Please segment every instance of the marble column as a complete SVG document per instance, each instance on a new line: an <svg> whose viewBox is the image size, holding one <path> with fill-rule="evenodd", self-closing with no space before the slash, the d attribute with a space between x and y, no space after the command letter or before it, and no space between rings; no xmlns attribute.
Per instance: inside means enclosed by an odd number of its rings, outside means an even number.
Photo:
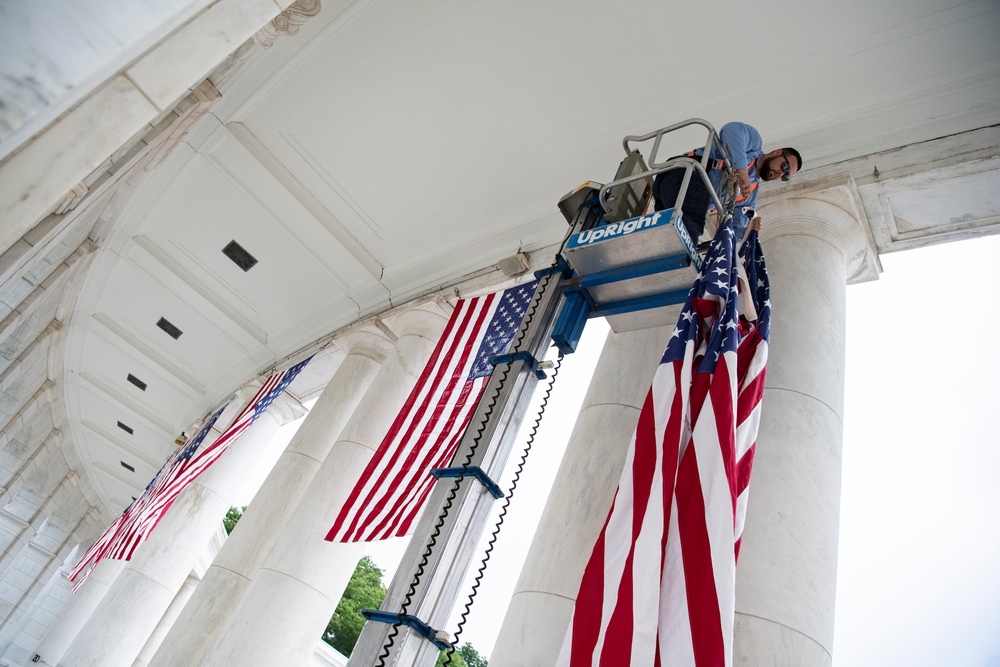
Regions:
<svg viewBox="0 0 1000 667"><path fill-rule="evenodd" d="M865 229L866 222L851 178L814 185L808 192L792 191L758 209L764 221L762 240L770 278L773 314L765 393L737 577L734 666L787 665L807 667L830 666L833 640L839 521L844 394L846 283L877 278L877 260Z"/></svg>
<svg viewBox="0 0 1000 667"><path fill-rule="evenodd" d="M390 352L396 338L373 325L351 332L336 342L347 353L340 366L263 484L202 580L200 585L150 664L154 667L200 664L221 633L282 528L290 519L306 487L311 481Z"/></svg>
<svg viewBox="0 0 1000 667"><path fill-rule="evenodd" d="M609 335L591 381L501 628L490 662L491 667L551 665L555 662L567 628L581 579L592 548L606 519L623 466L628 445L659 360L666 346L672 326L634 332Z"/></svg>
<svg viewBox="0 0 1000 667"><path fill-rule="evenodd" d="M417 379L446 323L445 314L429 303L425 307L409 310L387 323L400 338L304 494L301 501L281 531L222 636L203 664L223 667L307 664L366 545L333 543L323 540L347 497L381 441Z"/></svg>
<svg viewBox="0 0 1000 667"><path fill-rule="evenodd" d="M260 459L268 458L267 449L280 425L304 414L304 408L287 395L281 397L247 429L220 459L185 488L147 540L138 550L59 663L63 667L130 667L147 641L246 480ZM282 406L290 413L281 415Z"/></svg>
<svg viewBox="0 0 1000 667"><path fill-rule="evenodd" d="M188 603L199 584L199 579L190 573L185 580L149 638L132 665L132 667L146 667L150 660L160 647L179 616Z"/></svg>
<svg viewBox="0 0 1000 667"><path fill-rule="evenodd" d="M40 657L39 664L45 667L55 667L71 645L106 595L125 567L126 562L118 560L102 560L91 573L86 581L70 599L57 621L41 640L36 652Z"/></svg>

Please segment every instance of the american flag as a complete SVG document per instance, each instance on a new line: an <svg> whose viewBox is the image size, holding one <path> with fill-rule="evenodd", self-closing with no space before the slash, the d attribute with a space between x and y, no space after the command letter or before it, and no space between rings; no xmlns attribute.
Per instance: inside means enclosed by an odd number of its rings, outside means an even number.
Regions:
<svg viewBox="0 0 1000 667"><path fill-rule="evenodd" d="M432 488L434 480L429 473L431 469L446 466L452 458L492 371L489 357L505 353L522 322L537 283L531 282L497 293L458 301L443 334L405 403L351 493L326 537L327 541L348 542L372 541L408 534Z"/></svg>
<svg viewBox="0 0 1000 667"><path fill-rule="evenodd" d="M185 487L219 458L228 448L270 405L287 387L307 363L308 359L284 371L271 375L225 431L206 448L201 446L225 407L221 408L203 422L197 434L171 456L141 494L109 527L86 553L67 577L72 581L89 565L86 574L74 587L74 593L102 558L130 560L136 549L150 534Z"/></svg>
<svg viewBox="0 0 1000 667"><path fill-rule="evenodd" d="M756 323L740 319L737 310L738 281L732 224L721 226L707 254L705 266L694 283L644 402L615 499L586 568L558 664L573 667L597 665L680 665L701 667L731 665L735 600L735 574L763 392L770 312L768 279L756 232L751 233L740 252L759 314Z"/></svg>

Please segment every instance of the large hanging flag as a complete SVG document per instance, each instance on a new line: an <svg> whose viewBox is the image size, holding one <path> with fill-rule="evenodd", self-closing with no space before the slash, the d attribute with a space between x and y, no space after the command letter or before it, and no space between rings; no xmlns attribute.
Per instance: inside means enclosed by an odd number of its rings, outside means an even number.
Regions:
<svg viewBox="0 0 1000 667"><path fill-rule="evenodd" d="M706 257L705 267L693 286L642 407L613 504L584 573L558 665L565 666L628 665L713 667L732 664L732 643L735 608L735 575L763 391L770 313L768 278L756 232L751 232L740 253L759 315L755 323L739 317L737 305L738 282L734 236L730 223L719 229Z"/></svg>
<svg viewBox="0 0 1000 667"><path fill-rule="evenodd" d="M459 301L440 339L416 384L353 490L326 537L327 541L348 542L371 541L408 535L434 484L430 469L446 466L451 461L467 425L492 372L489 357L506 353L533 297L537 283L531 282L497 293Z"/></svg>
<svg viewBox="0 0 1000 667"><path fill-rule="evenodd" d="M154 510L163 497L163 492L171 477L171 471L179 468L183 461L191 458L210 431L226 406L225 405L203 421L196 435L188 440L184 446L172 453L138 498L134 500L112 523L88 550L68 576L69 580L74 581L86 567L86 572L73 588L74 593L87 578L97 564L122 542L127 541L138 533L138 527L144 517Z"/></svg>
<svg viewBox="0 0 1000 667"><path fill-rule="evenodd" d="M221 408L203 422L197 434L171 456L137 499L133 501L90 548L67 577L73 582L86 567L86 574L74 587L74 593L102 558L130 560L136 549L150 534L185 487L215 462L228 448L268 407L287 387L310 360L306 360L284 371L271 375L225 431L208 446L201 446L225 407Z"/></svg>

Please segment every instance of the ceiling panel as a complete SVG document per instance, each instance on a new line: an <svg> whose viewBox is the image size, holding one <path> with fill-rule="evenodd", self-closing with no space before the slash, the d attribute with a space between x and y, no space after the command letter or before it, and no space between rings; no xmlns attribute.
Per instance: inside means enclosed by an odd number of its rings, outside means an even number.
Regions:
<svg viewBox="0 0 1000 667"><path fill-rule="evenodd" d="M179 432L186 424L183 418L195 409L195 405L200 395L162 369L157 367L132 349L113 342L95 330L87 338L87 350L82 359L79 375L91 388L139 413L162 428L171 432ZM145 389L127 380L130 375L144 385Z"/></svg>
<svg viewBox="0 0 1000 667"><path fill-rule="evenodd" d="M155 359L195 388L207 385L246 356L248 349L221 330L219 326L129 262L119 261L112 272L94 316L103 326L137 350ZM163 317L182 332L176 340L159 328L156 323Z"/></svg>
<svg viewBox="0 0 1000 667"><path fill-rule="evenodd" d="M348 323L490 266L519 249L535 251L561 239L567 226L555 207L559 197L585 180L609 181L623 155L621 140L695 115L717 125L740 119L760 128L767 148L793 144L802 151L807 171L864 155L1000 122L1000 6L993 0L915 0L911 2L759 3L748 12L745 3L585 2L330 1L298 31L251 57L219 86L223 98L125 206L87 276L77 310L93 316L70 334L69 368L83 374L68 383L70 416L93 421L127 409L173 427L200 415L259 371ZM939 213L918 208L928 197L896 192L883 201L918 235ZM99 487L106 500L123 498L123 482L109 457ZM233 239L260 261L247 272L238 269L220 250ZM694 131L664 142L661 157L683 152L704 139ZM122 383L133 365L154 377L145 396ZM85 428L69 427L106 458L114 451ZM176 342L154 327L163 315L186 333ZM973 194L988 185L970 176L949 189ZM991 200L964 212L981 221L997 208ZM145 450L150 461L172 444L173 433ZM89 397L99 394L115 408L98 408ZM313 376L306 393L318 392L323 378ZM934 193L934 184L906 184L918 190Z"/></svg>
<svg viewBox="0 0 1000 667"><path fill-rule="evenodd" d="M158 256L165 256L181 271L190 272L198 283L212 289L259 325L266 324L261 319L291 294L319 281L334 290L341 286L332 283L331 276L283 230L269 214L259 208L248 190L241 189L205 160L199 159L173 187L174 196L166 198L149 215L141 228L142 236L151 240ZM223 248L234 239L260 262L246 273L222 253Z"/></svg>
<svg viewBox="0 0 1000 667"><path fill-rule="evenodd" d="M83 390L80 394L81 421L95 439L95 445L100 441L101 449L113 449L116 455L127 456L134 459L126 462L136 466L136 461L158 468L168 453L172 450L174 441L179 432L163 429L160 424L150 421L144 416L131 410L126 406L96 391Z"/></svg>

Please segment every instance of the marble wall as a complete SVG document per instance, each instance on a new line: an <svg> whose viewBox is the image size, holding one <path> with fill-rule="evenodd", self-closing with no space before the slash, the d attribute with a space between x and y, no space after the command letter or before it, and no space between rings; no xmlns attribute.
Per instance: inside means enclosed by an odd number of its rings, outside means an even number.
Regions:
<svg viewBox="0 0 1000 667"><path fill-rule="evenodd" d="M4 70L0 83L0 158L7 154L21 130L30 130L50 120L73 104L97 81L107 78L122 68L181 21L208 4L209 0L61 0L33 0L29 2L0 3L0 59Z"/></svg>

